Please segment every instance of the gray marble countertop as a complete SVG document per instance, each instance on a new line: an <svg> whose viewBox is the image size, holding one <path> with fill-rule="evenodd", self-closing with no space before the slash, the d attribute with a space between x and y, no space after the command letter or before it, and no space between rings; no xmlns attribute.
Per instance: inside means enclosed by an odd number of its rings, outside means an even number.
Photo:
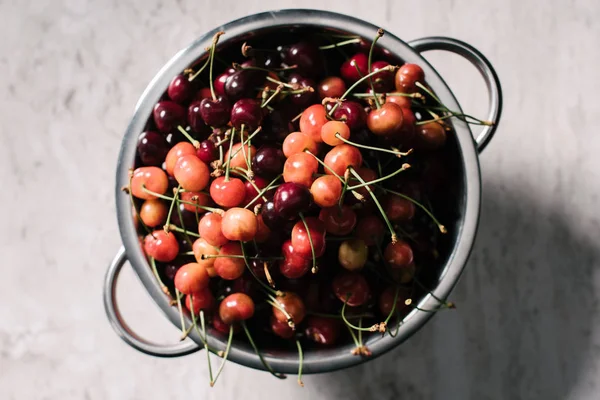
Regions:
<svg viewBox="0 0 600 400"><path fill-rule="evenodd" d="M294 1L34 0L0 1L0 168L3 228L0 232L2 263L0 322L0 398L5 399L152 399L164 398L251 399L452 399L598 399L600 391L600 224L600 102L596 96L600 91L600 3L596 0L508 0L500 2L432 1L303 1L302 8L325 8L360 16L407 40L424 36L445 35L467 41L487 55L498 70L505 94L504 116L497 135L481 157L484 186L480 228L469 266L451 297L459 307L453 312L440 313L409 341L383 357L353 369L305 378L306 388L298 388L293 379L278 382L266 374L230 363L216 388L207 387L205 359L197 354L175 360L154 359L131 350L114 334L105 317L101 299L102 280L106 266L120 245L113 200L115 164L121 138L138 96L162 64L201 33L221 23L262 10L298 6ZM133 327L167 343L175 333L142 289L130 270L125 269L119 293L124 313ZM466 62L450 55L433 53L426 55L447 79L465 109L482 116L486 108L483 82Z"/></svg>

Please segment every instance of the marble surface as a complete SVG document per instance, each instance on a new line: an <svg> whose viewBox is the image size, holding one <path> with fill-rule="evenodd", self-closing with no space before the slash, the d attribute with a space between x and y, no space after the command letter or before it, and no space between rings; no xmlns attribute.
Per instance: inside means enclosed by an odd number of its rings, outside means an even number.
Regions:
<svg viewBox="0 0 600 400"><path fill-rule="evenodd" d="M600 125L599 76L600 3L596 0L551 1L509 0L500 2L432 1L295 1L113 0L0 0L0 172L3 227L0 233L2 264L0 299L0 395L1 399L141 399L156 398L257 399L367 399L597 399L600 388L600 224ZM341 372L306 377L303 390L291 379L278 382L266 374L229 364L216 388L207 387L205 358L198 354L175 360L154 359L131 350L114 334L105 317L100 297L105 268L119 246L113 194L115 163L122 134L142 89L166 60L201 33L219 24L257 11L298 6L306 8L325 8L362 17L406 39L442 34L465 40L481 50L496 65L505 93L504 117L496 137L481 157L484 186L480 229L469 266L451 297L459 309L440 314L400 348L362 366ZM167 343L176 334L143 291L130 270L125 270L119 294L126 316L135 328ZM484 85L474 70L457 57L434 53L427 55L455 91L464 108L482 116L485 110Z"/></svg>

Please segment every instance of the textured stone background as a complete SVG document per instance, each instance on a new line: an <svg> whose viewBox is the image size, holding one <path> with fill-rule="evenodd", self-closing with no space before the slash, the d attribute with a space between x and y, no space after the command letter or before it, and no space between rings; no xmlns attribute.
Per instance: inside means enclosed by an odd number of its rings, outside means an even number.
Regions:
<svg viewBox="0 0 600 400"><path fill-rule="evenodd" d="M294 1L36 0L0 0L0 173L3 228L0 232L2 271L0 298L0 398L7 399L149 399L159 398L254 399L310 398L319 399L597 399L600 388L600 309L598 303L600 255L600 158L599 112L600 4L597 0L508 0L500 2L434 1L303 1L301 7L327 9L360 16L407 40L424 36L445 35L465 40L481 50L496 65L505 93L504 117L496 137L481 157L484 187L480 230L470 263L452 297L459 309L439 315L403 346L373 362L350 370L305 378L306 388L298 388L293 379L278 382L266 374L229 364L217 388L207 388L205 358L197 354L176 360L153 359L128 348L110 329L101 304L101 285L105 268L120 244L114 212L113 181L120 139L142 89L166 60L200 34L214 26L257 11L298 6ZM125 271L120 289L124 312L134 327L157 340L170 341L176 335L129 271ZM446 78L466 110L482 115L486 108L483 82L464 60L444 54L431 53L427 56Z"/></svg>

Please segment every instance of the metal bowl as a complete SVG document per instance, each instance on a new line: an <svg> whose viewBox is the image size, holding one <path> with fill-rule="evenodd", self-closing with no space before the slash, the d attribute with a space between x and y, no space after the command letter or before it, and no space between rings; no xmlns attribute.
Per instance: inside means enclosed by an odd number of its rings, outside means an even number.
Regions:
<svg viewBox="0 0 600 400"><path fill-rule="evenodd" d="M134 165L137 139L152 112L153 105L160 99L172 78L205 54L214 34L219 31L226 31L219 45L224 46L250 36L291 28L332 29L367 38L373 37L377 26L350 16L315 10L281 10L251 15L226 24L206 33L190 45L173 56L151 81L141 96L123 139L118 162L115 188L118 220L123 245L107 271L104 290L104 301L108 317L115 331L131 346L147 354L164 357L182 356L201 349L201 339L194 331L190 335L191 339L172 345L158 345L145 340L133 332L122 319L115 300L116 281L123 264L128 261L155 302L174 325L180 326L178 310L172 306L156 281L138 241L129 198L120 188L128 185L128 170ZM407 43L387 32L378 43L406 62L419 64L424 70L427 82L444 104L450 109L460 111L460 106L448 86L420 53L429 50L445 50L461 55L479 69L487 84L490 106L487 118L496 124L487 127L474 139L468 125L454 117L452 122L455 133L458 158L462 172L459 181L458 216L452 233L452 244L436 285L418 304L419 308L430 309L438 304L434 297L445 299L456 284L465 266L473 245L479 218L481 195L481 182L478 154L489 142L498 124L501 112L501 89L496 73L482 54L469 45L454 39L435 37L420 39ZM429 320L433 314L414 309L404 319L396 337L371 335L365 343L373 353L371 358L363 358L351 354L351 345L307 351L304 357L304 372L308 374L336 370L356 365L385 353L406 340ZM267 352L263 355L276 372L292 374L297 373L298 361L297 352ZM257 369L265 369L249 345L234 342L229 355L231 361ZM209 330L209 346L222 351L225 346L224 337Z"/></svg>

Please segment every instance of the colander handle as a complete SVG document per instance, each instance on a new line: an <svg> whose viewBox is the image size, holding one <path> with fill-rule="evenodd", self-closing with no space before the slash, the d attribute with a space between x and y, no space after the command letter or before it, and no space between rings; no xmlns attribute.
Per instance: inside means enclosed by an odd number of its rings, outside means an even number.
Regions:
<svg viewBox="0 0 600 400"><path fill-rule="evenodd" d="M107 316L115 332L128 344L141 352L151 355L161 357L176 357L186 355L194 352L200 349L198 345L189 339L175 344L167 345L156 344L144 339L134 332L129 327L123 319L118 307L116 299L116 285L119 274L123 266L127 260L125 249L121 247L109 266L105 277L104 286L104 304Z"/></svg>
<svg viewBox="0 0 600 400"><path fill-rule="evenodd" d="M494 135L500 119L502 108L502 92L500 83L497 74L489 61L476 49L470 45L459 40L445 37L427 37L410 41L408 44L420 53L432 50L442 50L452 52L465 58L477 68L483 77L487 86L489 98L489 109L487 120L492 121L494 125L485 126L479 134L474 139L477 145L477 150L480 152L484 149Z"/></svg>

